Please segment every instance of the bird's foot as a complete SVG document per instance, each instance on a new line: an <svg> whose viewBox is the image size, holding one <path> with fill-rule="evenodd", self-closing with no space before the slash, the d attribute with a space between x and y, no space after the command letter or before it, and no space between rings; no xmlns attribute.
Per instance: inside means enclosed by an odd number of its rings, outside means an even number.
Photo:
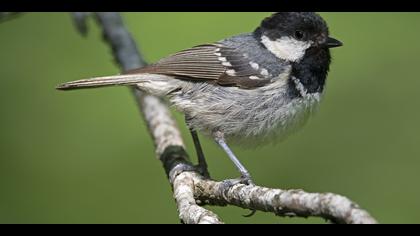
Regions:
<svg viewBox="0 0 420 236"><path fill-rule="evenodd" d="M242 184L251 186L255 186L255 185L252 180L250 176L248 175L246 176L242 176L238 178L234 179L228 179L223 181L223 187L226 191L227 190L234 186L238 184Z"/></svg>
<svg viewBox="0 0 420 236"><path fill-rule="evenodd" d="M169 174L169 175L171 182L181 173L184 172L197 172L201 173L201 169L196 166L190 165L191 164L180 163L182 164L178 164L173 168L172 168Z"/></svg>
<svg viewBox="0 0 420 236"><path fill-rule="evenodd" d="M184 164L179 164L174 168L172 169L170 175L172 180L177 174L184 172L197 172L203 176L204 177L209 179L210 177L210 175L208 171L207 166L197 165L190 165L186 164L182 163Z"/></svg>
<svg viewBox="0 0 420 236"><path fill-rule="evenodd" d="M255 186L255 185L250 175L244 175L239 178L235 179L228 179L223 181L222 184L220 191L222 191L223 196L226 198L227 198L226 193L234 186L238 184L242 184L250 186ZM256 212L253 208L249 214L243 215L245 217L249 217L253 216Z"/></svg>

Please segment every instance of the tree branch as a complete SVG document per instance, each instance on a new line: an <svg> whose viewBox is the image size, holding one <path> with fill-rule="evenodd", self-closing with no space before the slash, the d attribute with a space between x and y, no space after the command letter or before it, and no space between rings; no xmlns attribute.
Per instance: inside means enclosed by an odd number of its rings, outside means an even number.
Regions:
<svg viewBox="0 0 420 236"><path fill-rule="evenodd" d="M209 201L215 204L219 203L223 206L227 204L238 206L243 208L254 209L266 212L272 212L279 216L287 216L291 217L296 216L302 217L317 216L331 221L335 223L346 224L373 224L377 222L365 211L345 197L330 193L308 193L301 190L289 190L273 189L257 186L250 186L239 184L227 189L223 186L223 183L205 180L194 174L191 178L195 179L195 194L196 198L204 202Z"/></svg>
<svg viewBox="0 0 420 236"><path fill-rule="evenodd" d="M166 172L170 178L181 221L185 223L221 223L218 217L210 211L196 204L194 198L194 187L192 179L186 178L177 175L182 166L193 167L189 160L180 132L166 105L159 98L144 93L133 87L132 90L140 110L147 125L151 136L154 142L157 156L162 163ZM121 17L118 13L95 13L96 18L103 32L104 40L111 46L115 60L123 71L143 67L146 63L141 56L130 34L123 24ZM87 33L86 20L87 14L79 13L74 13L74 18L78 30L85 34Z"/></svg>
<svg viewBox="0 0 420 236"><path fill-rule="evenodd" d="M318 216L336 223L377 223L370 215L346 198L341 196L329 193L324 194L316 193L307 193L301 190L288 190L272 189L256 186L248 186L240 184L227 188L223 183L207 179L194 170L193 166L189 160L180 132L165 103L159 98L144 93L132 87L132 90L155 145L157 157L162 163L172 186L179 213L179 217L183 223L222 223L217 215L199 205L208 204L224 206L233 205L248 209L254 209L267 212L272 212L280 216L298 216L303 217ZM132 38L118 13L94 13L98 23L102 29L105 41L111 46L115 60L123 71L140 67L146 65L139 52ZM86 19L89 15L85 13L72 13L77 28L84 36L87 32Z"/></svg>

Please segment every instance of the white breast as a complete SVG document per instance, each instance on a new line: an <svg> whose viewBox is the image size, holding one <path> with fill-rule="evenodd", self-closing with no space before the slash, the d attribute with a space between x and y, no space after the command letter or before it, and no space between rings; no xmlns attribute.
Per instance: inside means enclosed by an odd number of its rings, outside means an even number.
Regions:
<svg viewBox="0 0 420 236"><path fill-rule="evenodd" d="M183 90L174 93L170 101L179 109L191 117L189 125L204 134L210 135L214 130L218 130L222 131L227 139L231 142L243 144L250 147L262 144L266 144L285 137L303 125L308 118L310 114L314 112L321 98L321 94L317 93L307 93L304 87L297 79L291 78L278 78L277 81L267 86L252 90L245 90L234 87L223 87L205 83L196 83L184 82ZM288 79L292 79L296 84L298 90L302 96L295 98L290 97L287 83Z"/></svg>

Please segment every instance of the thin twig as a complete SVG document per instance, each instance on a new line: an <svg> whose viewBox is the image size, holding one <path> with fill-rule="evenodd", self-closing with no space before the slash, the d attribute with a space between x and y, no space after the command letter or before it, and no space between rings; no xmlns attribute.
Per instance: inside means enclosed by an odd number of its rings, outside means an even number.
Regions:
<svg viewBox="0 0 420 236"><path fill-rule="evenodd" d="M273 189L257 186L249 186L241 184L226 188L223 183L208 180L204 180L199 176L189 173L195 181L195 198L204 201L208 201L214 204L220 204L223 206L227 204L267 212L272 212L279 216L297 216L301 217L318 216L336 223L345 224L373 224L377 221L372 218L369 214L347 198L336 194L328 193L308 193L302 190L289 190Z"/></svg>

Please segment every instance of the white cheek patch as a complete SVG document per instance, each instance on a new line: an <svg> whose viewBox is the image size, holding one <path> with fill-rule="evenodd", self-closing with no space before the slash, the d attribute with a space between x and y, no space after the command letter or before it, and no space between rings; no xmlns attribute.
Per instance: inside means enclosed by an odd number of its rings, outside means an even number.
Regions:
<svg viewBox="0 0 420 236"><path fill-rule="evenodd" d="M267 36L262 36L261 39L262 44L271 52L276 56L281 59L294 62L298 61L302 59L304 55L306 50L311 46L311 42L306 42L300 41L290 37L282 37L274 41L269 39Z"/></svg>

